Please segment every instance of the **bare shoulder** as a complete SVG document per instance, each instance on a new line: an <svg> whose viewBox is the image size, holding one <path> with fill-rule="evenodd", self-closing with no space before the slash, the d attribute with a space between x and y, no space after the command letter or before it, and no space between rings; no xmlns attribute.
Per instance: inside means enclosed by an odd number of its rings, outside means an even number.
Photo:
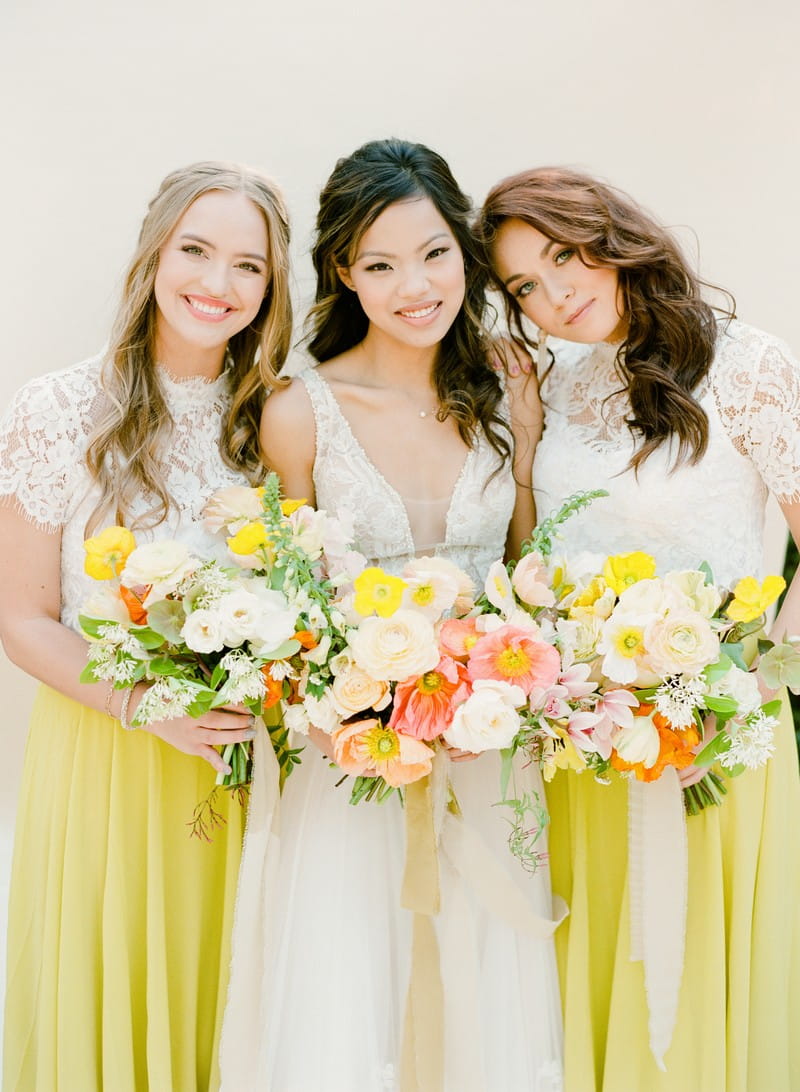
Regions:
<svg viewBox="0 0 800 1092"><path fill-rule="evenodd" d="M266 400L262 412L260 426L260 441L262 456L267 466L277 471L281 477L289 459L294 466L302 467L310 473L315 454L315 423L313 409L305 383L295 376L288 385L272 392Z"/></svg>

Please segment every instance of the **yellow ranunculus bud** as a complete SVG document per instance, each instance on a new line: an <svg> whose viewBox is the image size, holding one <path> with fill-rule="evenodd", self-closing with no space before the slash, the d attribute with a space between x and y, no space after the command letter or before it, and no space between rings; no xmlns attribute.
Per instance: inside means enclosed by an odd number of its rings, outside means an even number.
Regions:
<svg viewBox="0 0 800 1092"><path fill-rule="evenodd" d="M232 553L245 556L252 554L269 544L270 540L263 522L255 521L245 525L233 536L227 539L227 545Z"/></svg>
<svg viewBox="0 0 800 1092"><path fill-rule="evenodd" d="M775 601L785 588L785 580L781 576L771 575L766 577L761 586L754 577L746 577L739 581L734 590L734 598L724 611L735 622L747 623L756 619Z"/></svg>
<svg viewBox="0 0 800 1092"><path fill-rule="evenodd" d="M377 567L371 567L364 570L354 581L354 588L356 593L354 605L357 612L364 616L370 615L374 612L383 617L390 617L399 608L406 585L405 581L384 571Z"/></svg>
<svg viewBox="0 0 800 1092"><path fill-rule="evenodd" d="M287 517L300 508L308 503L306 498L298 499L289 499L287 498L281 502L281 510L283 515Z"/></svg>
<svg viewBox="0 0 800 1092"><path fill-rule="evenodd" d="M656 564L653 557L641 551L607 557L603 570L603 576L608 584L617 595L621 594L626 588L639 581L652 578L655 574Z"/></svg>
<svg viewBox="0 0 800 1092"><path fill-rule="evenodd" d="M126 527L112 526L106 528L96 536L87 539L84 543L85 554L84 567L86 573L95 580L106 580L120 574L130 553L135 549L136 543L133 535Z"/></svg>

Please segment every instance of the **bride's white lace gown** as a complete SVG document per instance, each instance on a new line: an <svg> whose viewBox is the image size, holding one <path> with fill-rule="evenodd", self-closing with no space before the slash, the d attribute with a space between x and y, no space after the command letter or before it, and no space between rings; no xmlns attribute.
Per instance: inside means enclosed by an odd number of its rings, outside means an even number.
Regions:
<svg viewBox="0 0 800 1092"><path fill-rule="evenodd" d="M560 773L548 787L553 888L570 903L571 915L556 936L565 1006L566 1088L584 1092L627 1090L729 1092L795 1092L800 1086L800 863L800 792L795 744L787 706L777 734L777 752L765 770L749 771L731 783L725 803L688 820L688 912L685 961L675 1032L661 1073L650 1055L642 965L630 961L626 785L620 780L603 787L586 774ZM533 467L534 494L541 517L577 490L604 488L610 493L564 527L563 551L611 554L643 550L655 555L661 571L709 563L718 583L761 574L764 507L768 489L784 503L800 500L800 366L781 341L737 321L721 329L713 366L696 394L709 419L709 447L699 462L669 470L674 451L664 445L645 461L637 476L627 467L635 445L625 422L630 412L613 365L614 348L554 342L556 363L541 385L546 424Z"/></svg>
<svg viewBox="0 0 800 1092"><path fill-rule="evenodd" d="M223 1088L232 1092L377 1092L400 1088L400 1056L413 915L402 909L400 892L405 850L404 815L399 803L349 805L349 787L310 743L299 769L288 779L280 805L280 858L265 888L272 897L266 921L268 956L254 975L241 921L249 909L240 905L240 940L236 940L230 1009L223 1039ZM562 1088L560 1005L553 942L524 936L483 908L487 893L469 886L441 853L442 909L437 921L445 999L445 1086L448 1092L559 1092ZM380 474L353 435L326 381L314 370L301 373L314 410L316 425L315 487L318 507L331 512L347 508L354 514L358 547L374 561L397 571L413 554L435 550L481 579L492 560L502 556L515 485L506 469L486 484L497 465L494 453L483 440L468 454L452 494L433 505L404 500ZM475 761L452 765L451 776L466 822L479 831L489 853L534 915L552 917L549 869L529 877L509 852L502 809L491 807L499 799L499 765L488 753ZM258 990L260 1041L256 1050L241 1029L249 1008L242 999L251 987ZM246 844L241 899L248 898L248 873L259 871L251 832ZM538 785L538 776L529 770L524 776Z"/></svg>

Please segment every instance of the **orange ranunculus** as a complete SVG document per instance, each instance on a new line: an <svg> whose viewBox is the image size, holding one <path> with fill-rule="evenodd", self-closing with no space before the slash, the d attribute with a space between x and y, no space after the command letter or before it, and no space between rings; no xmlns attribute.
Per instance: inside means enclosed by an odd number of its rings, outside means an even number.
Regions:
<svg viewBox="0 0 800 1092"><path fill-rule="evenodd" d="M273 678L269 670L269 665L264 665L261 669L262 675L264 679L266 689L263 704L264 709L268 709L274 707L283 698L284 680Z"/></svg>
<svg viewBox="0 0 800 1092"><path fill-rule="evenodd" d="M130 588L120 585L120 596L127 609L132 622L136 625L147 625L147 612L143 604L150 590L151 585L141 586L134 588Z"/></svg>
<svg viewBox="0 0 800 1092"><path fill-rule="evenodd" d="M305 630L295 631L293 639L298 641L303 649L310 650L316 647L318 642L315 636L311 631Z"/></svg>
<svg viewBox="0 0 800 1092"><path fill-rule="evenodd" d="M642 762L630 763L621 758L616 750L612 751L610 761L613 768L621 772L633 772L638 780L649 783L658 779L667 766L672 766L677 770L681 770L692 764L695 758L694 748L700 741L699 733L694 725L685 728L675 729L663 715L655 711L655 705L642 703L634 712L634 716L646 716L652 713L652 721L659 735L660 749L656 762L650 767L646 767Z"/></svg>

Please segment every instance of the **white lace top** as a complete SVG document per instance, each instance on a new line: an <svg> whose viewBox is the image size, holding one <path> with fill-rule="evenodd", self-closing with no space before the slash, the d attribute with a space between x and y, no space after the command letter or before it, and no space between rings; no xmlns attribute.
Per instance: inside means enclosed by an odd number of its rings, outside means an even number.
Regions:
<svg viewBox="0 0 800 1092"><path fill-rule="evenodd" d="M761 572L764 507L768 490L785 503L800 500L800 366L782 341L737 321L721 328L713 367L695 394L709 418L709 445L699 464L682 463L670 474L673 445L664 444L641 465L637 476L627 466L635 445L625 422L629 409L613 365L615 350L607 345L585 346L559 341L551 343L557 360L542 385L546 429L537 449L533 471L534 493L540 520L575 491L602 488L610 493L564 526L564 551L628 552L641 549L654 554L661 568L695 567L704 560L710 564L716 580L724 583Z"/></svg>
<svg viewBox="0 0 800 1092"><path fill-rule="evenodd" d="M326 380L311 367L297 376L306 386L313 408L316 427L316 452L313 472L317 507L333 513L344 507L354 515L356 545L375 563L385 564L396 572L417 552L446 556L481 584L491 562L504 555L507 530L515 502L515 489L510 466L506 465L492 478L500 460L482 434L466 455L458 480L442 512L441 533L433 550L421 542L416 546L407 503L375 467L353 433Z"/></svg>
<svg viewBox="0 0 800 1092"><path fill-rule="evenodd" d="M83 572L85 524L98 499L98 488L91 482L84 461L88 440L105 396L100 386L101 358L97 357L68 369L32 380L17 393L0 423L0 499L11 500L32 521L47 531L61 530L61 619L76 630L80 606L98 586ZM246 484L245 478L225 465L219 450L220 429L230 401L226 372L210 383L201 378L178 381L160 369L162 389L174 423L166 461L166 485L175 503L164 523L151 531L135 531L137 542L175 536L207 554L213 545L199 521L203 507L213 490L234 484ZM149 508L146 498L135 505L133 517Z"/></svg>

